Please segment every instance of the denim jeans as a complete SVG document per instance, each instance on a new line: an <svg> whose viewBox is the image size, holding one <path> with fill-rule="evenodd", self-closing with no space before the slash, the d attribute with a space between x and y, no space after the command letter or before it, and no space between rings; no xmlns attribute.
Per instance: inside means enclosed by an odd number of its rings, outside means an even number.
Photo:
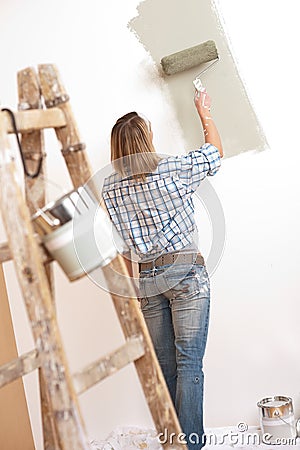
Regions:
<svg viewBox="0 0 300 450"><path fill-rule="evenodd" d="M164 266L140 272L140 302L142 311L150 333L154 347L175 407L182 429L185 434L189 450L201 449L205 442L203 423L203 385L204 377L202 363L206 345L209 320L210 298L210 281L205 266L200 265L174 264L170 266Z"/></svg>

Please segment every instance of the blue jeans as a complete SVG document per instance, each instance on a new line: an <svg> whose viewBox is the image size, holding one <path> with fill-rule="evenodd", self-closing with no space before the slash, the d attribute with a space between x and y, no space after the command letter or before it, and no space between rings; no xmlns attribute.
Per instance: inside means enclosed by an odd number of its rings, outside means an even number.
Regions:
<svg viewBox="0 0 300 450"><path fill-rule="evenodd" d="M171 266L164 266L140 272L140 298L141 308L151 336L155 350L180 422L182 429L185 434L189 450L200 449L205 443L203 424L203 385L204 377L202 367L202 363L206 345L209 320L210 298L210 285L206 267L201 265L175 264Z"/></svg>

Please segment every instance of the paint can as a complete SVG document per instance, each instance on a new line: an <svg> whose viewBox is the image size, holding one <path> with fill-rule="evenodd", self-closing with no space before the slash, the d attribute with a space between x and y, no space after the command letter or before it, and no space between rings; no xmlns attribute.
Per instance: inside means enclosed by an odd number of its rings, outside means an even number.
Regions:
<svg viewBox="0 0 300 450"><path fill-rule="evenodd" d="M65 195L54 202L52 202L37 211L32 218L36 230L41 237L42 242L52 257L57 261L68 277L72 281L76 280L98 268L106 265L113 259L124 249L124 244L122 240L119 236L105 211L99 206L99 202L87 186L82 186Z"/></svg>
<svg viewBox="0 0 300 450"><path fill-rule="evenodd" d="M271 397L266 397L257 403L260 413L260 420L261 430L263 435L268 435L268 443L273 444L281 443L284 444L286 439L294 439L297 437L297 433L295 420L292 401L291 397L281 396L275 396Z"/></svg>

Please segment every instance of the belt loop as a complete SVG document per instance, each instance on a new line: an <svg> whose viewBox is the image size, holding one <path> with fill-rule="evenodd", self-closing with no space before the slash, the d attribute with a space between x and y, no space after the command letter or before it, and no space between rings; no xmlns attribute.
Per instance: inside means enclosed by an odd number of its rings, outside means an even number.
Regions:
<svg viewBox="0 0 300 450"><path fill-rule="evenodd" d="M153 267L152 272L152 276L154 277L156 275L157 269L156 267Z"/></svg>
<svg viewBox="0 0 300 450"><path fill-rule="evenodd" d="M156 272L156 266L155 265L156 259L153 259L152 262L152 276L154 276Z"/></svg>
<svg viewBox="0 0 300 450"><path fill-rule="evenodd" d="M152 277L154 277L156 275L157 269L155 265L155 261L157 260L153 260L152 263Z"/></svg>

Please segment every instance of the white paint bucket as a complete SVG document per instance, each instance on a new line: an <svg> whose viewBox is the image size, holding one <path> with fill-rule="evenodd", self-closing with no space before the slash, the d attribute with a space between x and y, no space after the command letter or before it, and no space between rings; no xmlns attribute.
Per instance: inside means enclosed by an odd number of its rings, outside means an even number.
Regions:
<svg viewBox="0 0 300 450"><path fill-rule="evenodd" d="M85 186L77 189L65 195L55 202L50 203L38 211L32 218L38 232L41 236L43 243L53 258L57 261L71 281L78 279L97 268L108 264L112 259L116 257L118 252L124 250L124 243L114 228L108 216L99 205L97 200L90 190Z"/></svg>
<svg viewBox="0 0 300 450"><path fill-rule="evenodd" d="M260 411L260 420L261 430L264 435L269 435L268 439L268 443L272 444L287 443L287 439L294 439L297 437L297 433L293 409L292 399L290 397L282 396L274 396L262 399L257 405Z"/></svg>

